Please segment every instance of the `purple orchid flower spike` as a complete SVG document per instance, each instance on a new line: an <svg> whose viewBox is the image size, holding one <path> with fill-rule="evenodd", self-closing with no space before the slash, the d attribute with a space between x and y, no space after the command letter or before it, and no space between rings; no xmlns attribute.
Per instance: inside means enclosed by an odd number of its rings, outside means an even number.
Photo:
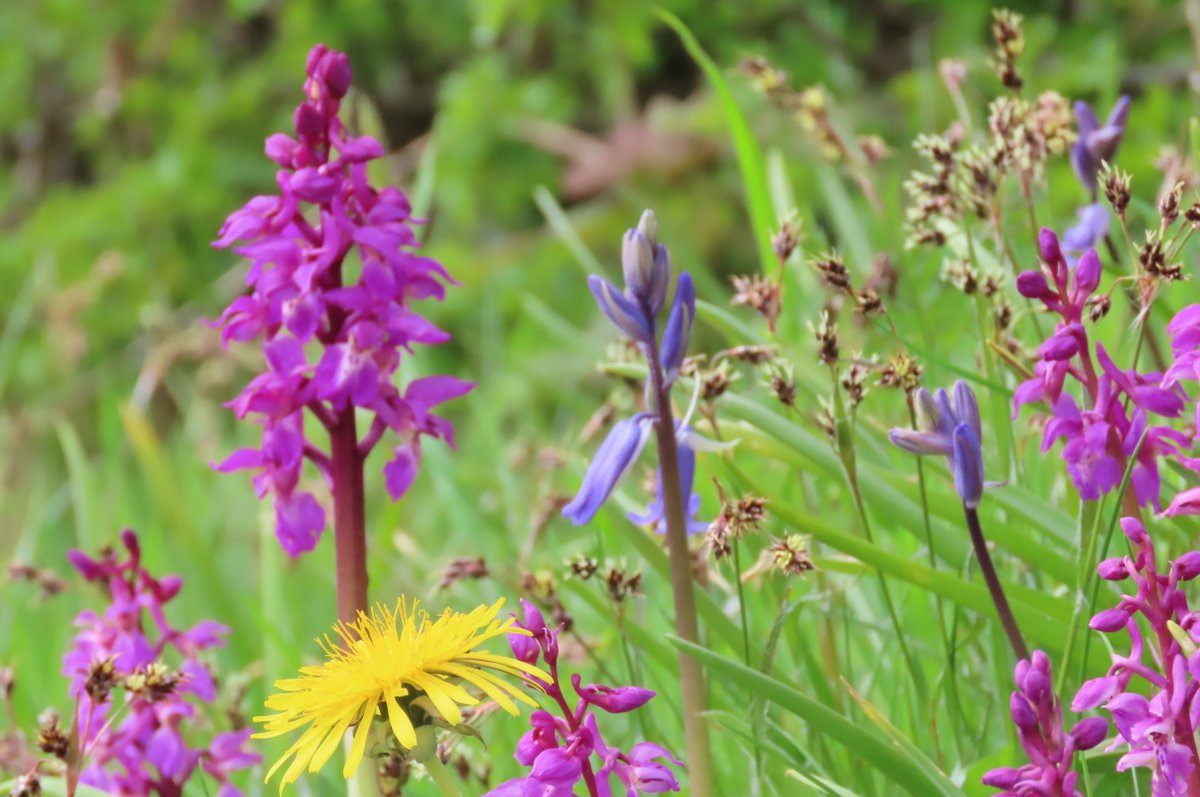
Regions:
<svg viewBox="0 0 1200 797"><path fill-rule="evenodd" d="M522 599L523 617L517 619L516 627L529 631L531 635L509 634L509 641L515 654L526 663L543 666L552 678L549 684L537 682L557 708L558 716L542 709L530 715L531 729L518 741L513 758L529 770L527 775L510 780L487 792L483 797L571 797L582 792L590 797L614 797L611 781L615 776L628 797L682 790L670 765L683 766L666 748L651 742L636 743L627 753L606 743L596 715L626 713L640 709L657 695L654 691L636 686L613 687L596 684L584 685L578 672L568 678L578 699L569 697L559 667L558 635L563 628L549 629L539 609Z"/></svg>
<svg viewBox="0 0 1200 797"><path fill-rule="evenodd" d="M1152 793L1156 797L1174 797L1197 793L1200 784L1194 728L1200 720L1200 654L1195 653L1197 641L1196 615L1190 608L1185 584L1200 575L1200 552L1188 552L1160 569L1153 543L1142 521L1128 516L1119 523L1129 543L1130 555L1103 560L1096 570L1102 579L1112 582L1129 582L1134 594L1121 596L1117 605L1100 611L1088 623L1093 630L1107 634L1128 633L1130 642L1129 654L1114 652L1107 674L1082 683L1072 703L1072 709L1079 712L1102 708L1109 712L1119 733L1107 751L1125 750L1117 765L1118 772L1135 767L1150 769ZM1136 677L1146 682L1135 690L1130 685Z"/></svg>
<svg viewBox="0 0 1200 797"><path fill-rule="evenodd" d="M1079 137L1071 152L1071 161L1077 177L1094 198L1098 191L1097 175L1102 163L1112 161L1118 150L1126 127L1131 101L1128 96L1122 96L1114 106L1106 122L1102 126L1095 113L1087 103L1082 101L1076 102L1075 108Z"/></svg>
<svg viewBox="0 0 1200 797"><path fill-rule="evenodd" d="M341 119L340 108L350 89L352 74L347 55L317 44L308 55L304 98L293 115L294 135L278 133L266 138L265 153L277 166L278 195L258 195L228 217L213 246L231 249L249 262L247 293L234 299L214 325L222 327L222 343L260 340L267 367L228 404L239 418L252 417L263 435L260 448L240 450L215 467L220 471L252 470L257 496L273 498L279 542L291 557L315 548L326 525L326 512L314 493L300 487L305 462L330 485L335 521L345 539L358 536L361 514L348 508L361 501L361 480L365 459L390 431L397 441L383 469L389 494L397 501L418 476L421 438L433 437L453 446L452 424L431 412L438 404L466 394L474 385L448 376L413 381L404 391L396 383L402 359L418 346L442 344L451 337L413 311L414 303L428 298L440 301L452 280L441 263L419 254L410 203L399 189L370 185L367 163L385 156L383 144L368 136L353 137ZM328 447L304 428L305 415L328 431ZM360 414L371 426L361 433L356 425Z"/></svg>
<svg viewBox="0 0 1200 797"><path fill-rule="evenodd" d="M83 611L74 619L78 632L62 661L63 673L70 681L70 695L75 699L77 743L89 752L79 782L110 793L132 795L181 794L192 789L185 784L201 769L217 781L219 797L241 797L242 792L231 783L233 773L256 766L262 757L249 749L250 729L213 734L207 747L197 746L194 732L198 706L216 700L216 680L206 661L207 651L224 645L229 628L208 619L186 629L174 627L167 618L167 604L180 593L184 582L177 576L155 577L143 566L139 541L133 530L121 533L123 555L109 547L96 560L81 551L70 551L67 558L83 578L107 590L109 604L102 613ZM136 673L147 674L168 665L181 679L164 694L130 691L120 700L96 693L91 674L106 662L111 671L108 681L120 683Z"/></svg>
<svg viewBox="0 0 1200 797"><path fill-rule="evenodd" d="M1003 790L997 797L1043 797L1047 795L1078 797L1077 784L1078 775L1071 769L1075 753L1091 749L1099 745L1107 735L1108 722L1100 717L1084 718L1065 733L1061 703L1053 691L1051 665L1045 653L1035 649L1031 658L1018 662L1015 673L1017 688L1010 698L1010 714L1017 731L1019 741L1031 763L1018 768L1004 767L989 770L982 778L982 784Z"/></svg>

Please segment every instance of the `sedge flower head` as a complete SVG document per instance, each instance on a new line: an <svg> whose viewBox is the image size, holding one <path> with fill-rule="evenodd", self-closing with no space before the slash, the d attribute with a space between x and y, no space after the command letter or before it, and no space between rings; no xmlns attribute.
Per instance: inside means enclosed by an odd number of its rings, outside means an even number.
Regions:
<svg viewBox="0 0 1200 797"><path fill-rule="evenodd" d="M535 701L500 675L550 682L549 676L533 664L477 649L483 643L494 638L522 632L511 619L496 619L504 600L463 613L447 609L434 619L415 602L401 597L394 608L378 604L369 616L360 611L357 622L335 626L338 644L327 637L320 641L327 659L319 665L302 667L300 677L277 680L277 693L268 698L265 706L276 713L255 718L264 728L256 738L270 738L303 728L303 733L267 774L267 781L290 759L280 787L296 780L305 769L316 773L329 759L349 728L357 725L342 773L347 778L354 774L363 759L374 717L384 715L398 744L409 750L417 745L416 725L424 724L425 715L434 712L451 727L463 722L462 706L474 706L481 701L463 686L475 687L511 715L519 713L513 698L535 707Z"/></svg>

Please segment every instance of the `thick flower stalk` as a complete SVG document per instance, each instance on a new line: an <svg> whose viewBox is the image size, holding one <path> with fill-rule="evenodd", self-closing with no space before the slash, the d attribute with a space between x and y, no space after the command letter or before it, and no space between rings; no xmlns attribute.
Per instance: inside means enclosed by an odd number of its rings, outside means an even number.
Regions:
<svg viewBox="0 0 1200 797"><path fill-rule="evenodd" d="M1101 266L1095 250L1087 250L1073 269L1062 254L1056 234L1043 228L1038 240L1044 267L1019 274L1016 285L1023 296L1040 302L1060 319L1053 334L1041 344L1033 377L1019 386L1014 395L1014 417L1024 404L1046 402L1054 415L1045 427L1042 450L1047 452L1059 438L1066 440L1061 456L1082 499L1094 501L1118 487L1130 458L1136 456L1131 478L1136 505L1158 504L1160 491L1159 460L1189 444L1186 436L1170 427L1150 424L1150 416L1179 417L1185 406L1180 390L1160 386L1160 375L1119 369L1100 343L1091 344L1083 320L1100 280ZM1085 401L1083 408L1065 388L1068 378L1077 384Z"/></svg>
<svg viewBox="0 0 1200 797"><path fill-rule="evenodd" d="M440 263L417 253L409 200L397 188L372 188L367 177L367 163L384 155L383 145L369 136L351 137L339 117L340 104L350 88L351 72L347 56L318 44L308 56L305 98L294 113L295 137L279 133L266 139L266 155L280 166L276 178L280 194L255 197L228 218L213 246L230 248L250 261L248 294L237 297L219 319L223 342L261 340L267 368L229 404L240 418L252 417L262 428L262 446L236 451L217 467L221 470L253 469L256 493L273 497L278 541L292 557L314 548L326 524L325 511L315 494L301 487L301 473L306 460L330 483L338 563L339 617L350 622L367 606L363 504L363 462L390 429L394 436L390 458L383 467L386 487L394 501L404 495L418 474L422 436L453 441L451 424L430 411L442 402L464 394L473 386L450 376L424 377L398 389L394 379L402 356L415 345L444 343L450 336L414 312L411 304L422 299L442 300L449 275ZM305 435L305 412L329 432L329 448ZM358 430L357 410L365 411L372 421L364 434Z"/></svg>
<svg viewBox="0 0 1200 797"><path fill-rule="evenodd" d="M915 402L921 429L892 428L889 432L889 440L900 448L918 455L941 455L945 457L952 473L955 487L963 503L965 517L975 553L998 616L1018 660L1029 659L1029 654L997 574L984 538L977 511L985 485L982 446L982 426L977 400L971 388L960 379L953 387L953 399L943 388L931 395L924 387L915 392Z"/></svg>
<svg viewBox="0 0 1200 797"><path fill-rule="evenodd" d="M203 651L223 645L229 629L213 621L202 621L186 631L173 627L166 618L164 607L179 594L184 582L178 576L154 577L142 566L137 536L127 529L121 536L125 557L108 548L98 560L74 550L67 555L81 576L107 590L110 602L102 614L82 611L74 621L80 629L63 661L63 672L71 681L71 695L77 702L70 764L80 769L78 782L130 797L178 797L198 767L219 782L218 797L239 797L242 793L228 780L231 773L257 764L262 757L244 749L250 729L216 734L206 747L194 747L184 731L197 715L197 704L214 701L217 688L211 671L202 658ZM113 686L125 685L124 705L119 705Z"/></svg>
<svg viewBox="0 0 1200 797"><path fill-rule="evenodd" d="M1071 149L1071 163L1078 179L1088 193L1090 203L1078 209L1078 223L1065 232L1062 243L1065 249L1075 252L1083 252L1099 245L1107 235L1110 219L1109 209L1098 200L1099 174L1103 164L1111 164L1116 154L1125 131L1131 100L1123 95L1114 106L1106 122L1102 125L1092 108L1085 102L1077 101L1074 107L1079 136Z"/></svg>
<svg viewBox="0 0 1200 797"><path fill-rule="evenodd" d="M409 751L417 747L420 735L436 721L456 727L464 721L462 707L478 705L481 699L464 687L473 687L511 715L519 713L514 699L536 707L536 703L505 677L521 677L533 684L551 683L551 677L531 663L478 649L486 641L513 633L527 633L514 626L514 619L496 619L504 600L463 613L446 609L434 619L415 602L401 597L393 609L379 604L370 615L360 612L354 624L339 623L334 630L338 640L318 640L327 658L320 665L301 667L301 676L276 681L277 693L267 699L266 708L276 712L254 718L264 727L254 738L270 738L300 730L300 736L266 774L269 781L285 764L279 791L306 771L316 772L326 764L352 727L354 732L341 774L348 779L357 771L365 755L375 719L385 720L397 746Z"/></svg>
<svg viewBox="0 0 1200 797"><path fill-rule="evenodd" d="M690 430L690 410L681 421L675 422L669 391L678 376L689 345L695 314L695 291L690 274L681 271L664 329L659 336L659 316L665 306L671 274L667 249L658 242L657 224L652 211L645 211L637 228L626 232L622 253L625 290L594 274L588 284L602 312L625 337L640 348L647 360L647 411L615 424L588 468L579 492L562 512L578 526L589 522L636 460L652 431L656 437L659 458L657 495L644 515L631 515L635 522L651 524L666 536L675 608L676 632L683 639L698 644L699 637L688 535L704 531L708 525L695 519L700 503L693 490L696 449L709 445ZM690 768L689 786L694 797L709 797L711 785L707 726L702 715L707 701L701 668L694 660L680 652L679 661L684 724Z"/></svg>
<svg viewBox="0 0 1200 797"><path fill-rule="evenodd" d="M1134 592L1123 596L1115 607L1101 611L1092 618L1090 628L1103 633L1128 632L1131 647L1128 654L1114 653L1107 675L1083 683L1073 701L1072 710L1080 712L1100 707L1109 711L1120 735L1108 749L1126 751L1117 764L1118 772L1137 766L1151 769L1153 797L1197 797L1200 793L1200 774L1194 733L1200 709L1195 697L1200 689L1200 657L1195 650L1200 634L1183 585L1200 575L1200 551L1189 552L1167 565L1164 573L1159 570L1152 541L1141 521L1127 516L1120 525L1130 544L1131 556L1107 559L1098 566L1099 577L1112 582L1130 582ZM1135 691L1130 685L1136 677L1142 682ZM1150 633L1145 635L1139 619Z"/></svg>
<svg viewBox="0 0 1200 797"><path fill-rule="evenodd" d="M542 688L554 702L559 716L540 709L531 715L531 729L519 741L514 756L519 763L531 769L528 775L507 781L484 797L566 797L574 794L581 781L590 797L612 797L612 778L616 778L627 797L681 790L670 764L683 765L668 750L653 742L636 743L627 753L606 743L601 733L596 713L617 714L638 710L656 695L653 691L636 686L612 687L595 684L583 685L578 672L569 677L574 698L568 696L559 671L558 635L561 628L550 629L538 608L523 600L523 618L514 625L529 634L514 634L508 637L515 656L532 667L543 663L552 680Z"/></svg>
<svg viewBox="0 0 1200 797"><path fill-rule="evenodd" d="M1073 769L1074 753L1092 749L1101 743L1107 734L1108 722L1100 717L1085 718L1074 725L1070 732L1065 732L1061 704L1054 692L1050 661L1043 651L1035 650L1030 659L1018 661L1015 672L1016 690L1011 695L1010 712L1021 745L1030 762L1018 768L1003 767L990 770L982 778L983 784L1003 790L997 797L1079 797L1080 793L1076 788L1078 775Z"/></svg>

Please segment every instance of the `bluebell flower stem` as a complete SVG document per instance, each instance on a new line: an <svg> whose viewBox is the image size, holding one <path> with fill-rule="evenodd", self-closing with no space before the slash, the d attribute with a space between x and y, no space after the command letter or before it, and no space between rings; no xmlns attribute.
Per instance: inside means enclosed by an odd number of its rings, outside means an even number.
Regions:
<svg viewBox="0 0 1200 797"><path fill-rule="evenodd" d="M367 611L368 582L366 560L365 515L365 502L363 480L363 458L360 452L353 406L347 406L338 413L330 431L332 455L332 470L338 616L343 623L353 622L360 611Z"/></svg>
<svg viewBox="0 0 1200 797"><path fill-rule="evenodd" d="M667 543L675 612L676 634L685 641L700 644L683 494L679 476L678 453L674 418L658 353L654 346L646 346L657 418L656 432ZM678 656L690 795L694 797L711 797L712 777L708 731L702 712L706 709L706 694L702 668L694 659L681 652Z"/></svg>
<svg viewBox="0 0 1200 797"><path fill-rule="evenodd" d="M1000 582L985 541L976 509L963 504L972 544L988 589L1007 637L1018 660L1029 660L1029 651L1024 641Z"/></svg>

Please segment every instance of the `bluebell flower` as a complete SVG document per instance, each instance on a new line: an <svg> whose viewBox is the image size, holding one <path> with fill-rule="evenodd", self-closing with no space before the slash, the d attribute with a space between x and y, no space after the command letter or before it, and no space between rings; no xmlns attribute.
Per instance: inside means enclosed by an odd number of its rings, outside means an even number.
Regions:
<svg viewBox="0 0 1200 797"><path fill-rule="evenodd" d="M1128 96L1122 96L1114 106L1106 122L1102 126L1095 113L1087 103L1081 101L1074 103L1079 136L1071 152L1072 165L1079 180L1089 191L1092 196L1096 196L1098 186L1097 177L1102 162L1111 162L1117 151L1125 131L1131 101Z"/></svg>
<svg viewBox="0 0 1200 797"><path fill-rule="evenodd" d="M688 426L677 423L678 463L680 477L681 491L685 498L685 516L687 523L687 533L691 535L706 531L709 524L697 518L700 507L700 496L693 491L696 458L694 445L701 440ZM656 479L656 494L643 513L628 513L629 520L640 525L653 525L658 534L666 534L666 522L662 494L661 464Z"/></svg>
<svg viewBox="0 0 1200 797"><path fill-rule="evenodd" d="M1098 247L1108 232L1110 217L1110 212L1105 204L1098 202L1078 208L1078 222L1065 231L1062 241L1063 249L1077 253L1081 253Z"/></svg>
<svg viewBox="0 0 1200 797"><path fill-rule="evenodd" d="M952 397L942 388L932 395L922 387L916 392L916 400L920 413L920 429L894 428L888 433L891 442L901 448L917 455L942 455L946 458L953 475L956 489L966 506L973 509L979 505L985 483L981 444L982 434L981 421L976 397L970 387L960 379L955 384Z"/></svg>
<svg viewBox="0 0 1200 797"><path fill-rule="evenodd" d="M640 344L650 360L650 368L661 368L661 374L647 374L647 395L652 394L657 375L666 391L678 376L690 342L695 316L695 289L691 276L684 271L679 275L667 320L659 341L657 318L665 306L670 278L669 254L657 239L657 225L652 211L645 211L636 229L626 232L622 249L623 291L601 276L591 275L588 283L603 313L624 336ZM636 460L658 418L652 413L642 413L616 423L590 463L577 495L563 508L563 515L579 526L589 522ZM694 434L688 425L699 391L684 418L675 425L678 450L678 464L689 534L706 529L708 524L697 520L700 498L693 491L696 450L716 446ZM629 519L665 530L660 469L656 496L643 514L631 513Z"/></svg>
<svg viewBox="0 0 1200 797"><path fill-rule="evenodd" d="M652 424L651 418L643 414L618 421L612 428L593 458L586 472L579 491L572 501L563 508L562 513L576 525L585 525L591 520L623 476L627 473L639 456L648 438Z"/></svg>

